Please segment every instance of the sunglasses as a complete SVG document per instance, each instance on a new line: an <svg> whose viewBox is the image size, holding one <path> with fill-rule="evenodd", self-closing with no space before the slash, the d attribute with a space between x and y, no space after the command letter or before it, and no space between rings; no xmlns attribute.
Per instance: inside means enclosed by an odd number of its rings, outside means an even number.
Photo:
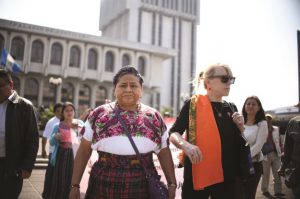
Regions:
<svg viewBox="0 0 300 199"><path fill-rule="evenodd" d="M235 77L233 77L225 75L215 75L217 76L212 76L208 78L219 78L222 83L228 83L230 80L230 84L234 84L235 80Z"/></svg>

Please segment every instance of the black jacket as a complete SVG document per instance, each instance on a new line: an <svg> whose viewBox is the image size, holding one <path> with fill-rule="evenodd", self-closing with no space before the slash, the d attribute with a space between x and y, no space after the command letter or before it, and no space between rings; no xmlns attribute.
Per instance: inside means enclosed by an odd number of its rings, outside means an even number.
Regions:
<svg viewBox="0 0 300 199"><path fill-rule="evenodd" d="M6 162L5 169L7 175L16 175L14 174L22 169L31 172L34 166L34 163L36 159L39 143L39 138L36 118L35 111L34 107L30 101L26 99L21 97L14 91L12 98L8 102L6 111L5 132L6 158Z"/></svg>
<svg viewBox="0 0 300 199"><path fill-rule="evenodd" d="M289 166L290 167L296 168L297 166L299 169L300 165L300 116L296 116L298 117L295 117L290 120L286 130L284 148L284 154L283 163L282 167L285 168Z"/></svg>

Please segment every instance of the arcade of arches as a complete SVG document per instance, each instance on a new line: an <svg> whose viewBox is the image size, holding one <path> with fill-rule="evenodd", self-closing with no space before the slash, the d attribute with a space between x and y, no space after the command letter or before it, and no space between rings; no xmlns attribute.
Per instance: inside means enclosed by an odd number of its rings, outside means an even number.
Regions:
<svg viewBox="0 0 300 199"><path fill-rule="evenodd" d="M40 85L39 81L33 77L29 77L25 79L24 90L23 96L29 100L37 107L38 107L39 96L43 97L42 98L42 106L45 107L53 106L57 102L64 102L68 101L78 105L78 110L77 110L79 114L83 112L86 108L100 106L98 105L104 104L106 99L109 99L108 92L106 88L102 86L97 86L95 93L95 101L92 103L91 86L85 83L80 83L79 87L78 96L78 103L75 102L75 94L76 90L74 85L71 81L67 80L60 85L56 85L49 82L49 78L44 80L42 88L43 89L39 89ZM21 90L21 82L19 77L13 75L12 77L14 84L14 91L15 89L19 95Z"/></svg>

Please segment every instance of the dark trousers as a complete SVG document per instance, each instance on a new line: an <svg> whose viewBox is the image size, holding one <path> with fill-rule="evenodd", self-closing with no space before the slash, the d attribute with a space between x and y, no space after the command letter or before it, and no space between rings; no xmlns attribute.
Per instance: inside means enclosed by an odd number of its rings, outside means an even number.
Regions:
<svg viewBox="0 0 300 199"><path fill-rule="evenodd" d="M0 195L1 199L17 199L22 190L23 180L20 176L17 176L15 172L9 173L6 171L5 166L5 158L0 158Z"/></svg>
<svg viewBox="0 0 300 199"><path fill-rule="evenodd" d="M292 191L294 195L294 198L296 199L300 198L300 184L294 188L292 188Z"/></svg>
<svg viewBox="0 0 300 199"><path fill-rule="evenodd" d="M237 180L235 188L235 199L255 199L256 192L263 170L262 162L254 162L253 164L255 172L254 174L249 176L246 181Z"/></svg>
<svg viewBox="0 0 300 199"><path fill-rule="evenodd" d="M185 180L183 184L182 191L182 199L208 199L210 196L210 199L233 199L234 197L234 188L235 182L228 182L218 183L218 184L207 187L203 190L197 190L197 191L193 189L193 184L192 180Z"/></svg>
<svg viewBox="0 0 300 199"><path fill-rule="evenodd" d="M48 164L45 174L44 186L42 196L42 198L46 198L45 189L46 191L48 186L49 188L51 184L50 180L51 178L51 175L53 175L51 171L53 170L53 167L50 162L52 154L53 153L49 153L48 160Z"/></svg>

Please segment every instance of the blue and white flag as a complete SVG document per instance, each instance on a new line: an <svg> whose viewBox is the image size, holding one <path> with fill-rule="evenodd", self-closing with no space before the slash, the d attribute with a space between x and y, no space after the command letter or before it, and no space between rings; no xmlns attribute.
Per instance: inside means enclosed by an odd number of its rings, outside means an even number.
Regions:
<svg viewBox="0 0 300 199"><path fill-rule="evenodd" d="M18 73L22 71L21 66L18 64L16 62L13 58L7 51L8 50L4 49L2 50L1 59L1 66L3 66L7 68L9 70L14 73Z"/></svg>

